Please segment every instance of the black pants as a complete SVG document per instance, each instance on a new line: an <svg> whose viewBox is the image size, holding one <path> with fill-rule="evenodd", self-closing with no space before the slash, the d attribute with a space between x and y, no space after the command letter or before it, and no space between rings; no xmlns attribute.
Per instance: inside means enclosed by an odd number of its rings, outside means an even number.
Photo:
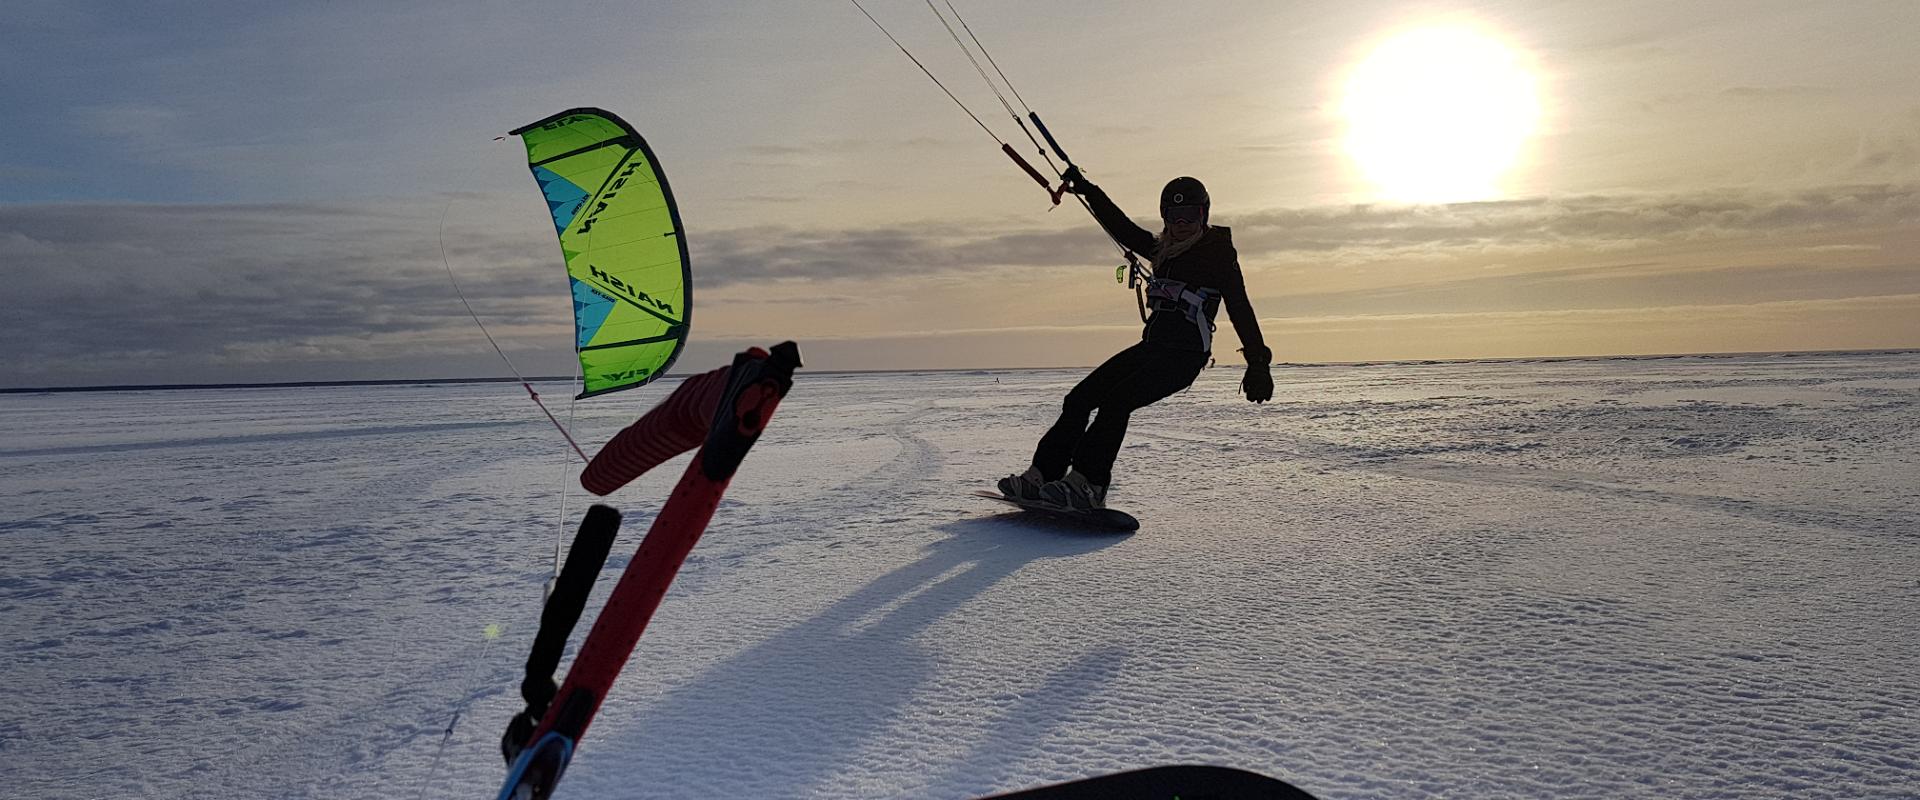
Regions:
<svg viewBox="0 0 1920 800"><path fill-rule="evenodd" d="M1040 441L1032 462L1046 480L1059 480L1070 467L1095 485L1110 485L1112 467L1124 438L1131 413L1191 385L1208 360L1208 353L1182 350L1143 341L1111 357L1075 386L1065 398L1062 414ZM1097 410L1090 427L1087 420Z"/></svg>

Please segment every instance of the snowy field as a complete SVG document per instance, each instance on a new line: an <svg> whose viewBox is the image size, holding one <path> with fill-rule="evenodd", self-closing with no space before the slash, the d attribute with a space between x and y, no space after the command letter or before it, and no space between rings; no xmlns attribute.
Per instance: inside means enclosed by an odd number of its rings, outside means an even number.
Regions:
<svg viewBox="0 0 1920 800"><path fill-rule="evenodd" d="M1060 531L965 494L1023 464L1077 372L804 375L745 467L582 746L561 798L959 798L1152 764L1192 762L1244 767L1283 778L1323 798L1917 798L1920 780L1920 354L1878 354L1278 368L1276 402L1257 408L1234 395L1238 369L1210 370L1193 389L1136 415L1110 501L1143 520L1131 537ZM557 531L585 508L556 434L513 384L0 395L0 642L8 700L0 717L0 796L26 798L491 798L504 773L497 737L511 713ZM684 457L612 497L629 518L594 600L603 600ZM582 444L600 443L667 391L654 387L579 403ZM564 414L564 386L542 392Z"/></svg>

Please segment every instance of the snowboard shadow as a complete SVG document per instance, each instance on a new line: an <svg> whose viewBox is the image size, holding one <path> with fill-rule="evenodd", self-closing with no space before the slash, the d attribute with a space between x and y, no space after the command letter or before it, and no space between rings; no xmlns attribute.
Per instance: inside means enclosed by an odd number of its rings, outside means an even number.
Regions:
<svg viewBox="0 0 1920 800"><path fill-rule="evenodd" d="M989 525L1001 529L1010 527L1019 529L1029 536L1038 535L1052 535L1061 537L1109 540L1107 544L1115 543L1137 534L1136 530L1119 530L1092 522L1084 522L1014 509L967 521L975 524L969 527L975 530Z"/></svg>

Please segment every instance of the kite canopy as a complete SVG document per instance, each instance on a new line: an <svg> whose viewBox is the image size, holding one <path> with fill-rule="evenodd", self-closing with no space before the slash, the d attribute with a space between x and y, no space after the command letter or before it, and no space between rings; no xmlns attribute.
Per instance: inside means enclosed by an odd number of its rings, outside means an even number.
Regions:
<svg viewBox="0 0 1920 800"><path fill-rule="evenodd" d="M690 315L690 268L682 225L668 183L647 143L631 126L612 113L590 107L568 110L510 132L526 145L530 169L540 186L553 217L570 280L577 334L576 347L584 379L582 398L643 385L666 371L684 347Z"/></svg>

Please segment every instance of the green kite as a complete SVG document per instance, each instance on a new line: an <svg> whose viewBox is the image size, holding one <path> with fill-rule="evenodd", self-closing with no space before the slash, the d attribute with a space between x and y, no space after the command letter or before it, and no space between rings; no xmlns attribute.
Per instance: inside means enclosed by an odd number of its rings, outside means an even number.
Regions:
<svg viewBox="0 0 1920 800"><path fill-rule="evenodd" d="M582 398L644 385L666 371L684 347L690 315L691 273L683 227L668 183L647 143L630 125L612 113L590 107L568 110L510 132L525 143L530 168L550 208L571 284L577 335L576 348L584 378Z"/></svg>

